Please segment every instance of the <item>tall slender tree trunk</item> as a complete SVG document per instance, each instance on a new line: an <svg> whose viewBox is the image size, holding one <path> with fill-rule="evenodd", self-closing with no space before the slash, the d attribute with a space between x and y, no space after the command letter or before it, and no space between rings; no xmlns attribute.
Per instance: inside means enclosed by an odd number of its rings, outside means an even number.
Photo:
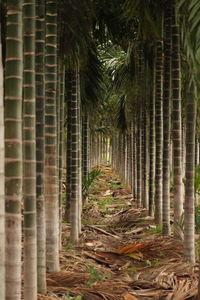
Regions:
<svg viewBox="0 0 200 300"><path fill-rule="evenodd" d="M150 112L150 119L149 138L149 216L153 216L154 199L155 183L155 67L154 65L152 74L153 80L153 91L151 91L150 98L149 108Z"/></svg>
<svg viewBox="0 0 200 300"><path fill-rule="evenodd" d="M58 162L59 174L59 220L60 241L59 243L60 245L60 250L62 247L62 220L63 222L62 213L62 191L63 171L63 163L64 143L64 107L65 87L65 68L63 67L61 67L60 74L60 110L59 115L60 113L59 132L58 131L59 137L59 160Z"/></svg>
<svg viewBox="0 0 200 300"><path fill-rule="evenodd" d="M45 65L45 92L46 96L45 111L45 193L46 215L46 255L47 271L51 273L59 271L59 232L58 209L58 187L57 174L58 176L57 167L57 129L56 106L57 69L57 1L53 0L46 0L46 42Z"/></svg>
<svg viewBox="0 0 200 300"><path fill-rule="evenodd" d="M89 118L87 113L85 113L82 118L82 170L83 178L86 178L89 171Z"/></svg>
<svg viewBox="0 0 200 300"><path fill-rule="evenodd" d="M82 115L81 106L81 95L80 88L81 90L80 83L80 69L78 69L77 85L77 89L78 93L77 92L78 99L77 97L78 106L77 104L78 112L78 119L77 117L78 124L77 122L78 130L78 176L78 188L79 192L78 197L78 211L79 221L78 219L79 227L79 235L81 234L82 226L81 218L82 212L82 130L81 113Z"/></svg>
<svg viewBox="0 0 200 300"><path fill-rule="evenodd" d="M23 66L23 52L22 9L23 0L7 0L7 30L6 49L5 72L5 188L6 210L6 221L5 225L6 231L6 300L21 300L21 212L22 190L22 98Z"/></svg>
<svg viewBox="0 0 200 300"><path fill-rule="evenodd" d="M162 208L163 186L163 41L161 40L157 42L156 66L156 88L155 113L156 141L156 161L155 182L155 220L156 224L162 224Z"/></svg>
<svg viewBox="0 0 200 300"><path fill-rule="evenodd" d="M141 206L142 202L141 196L142 190L141 191L142 186L141 167L142 167L141 160L141 150L142 146L141 131L141 122L142 116L141 107L139 107L138 110L139 110L138 112L137 129L137 203L138 207Z"/></svg>
<svg viewBox="0 0 200 300"><path fill-rule="evenodd" d="M71 162L71 194L70 213L71 227L70 238L73 243L77 243L79 239L79 211L80 207L79 204L79 173L79 144L80 140L79 136L80 132L79 123L79 114L78 109L79 111L78 104L79 106L78 95L79 91L78 90L78 69L72 73L72 84L71 107L71 131L72 129L71 138L71 145L72 149L71 156L72 157Z"/></svg>
<svg viewBox="0 0 200 300"><path fill-rule="evenodd" d="M185 197L184 210L185 214L184 219L184 255L186 260L191 262L195 262L195 227L194 214L195 198L194 189L195 167L195 141L196 119L196 112L197 108L195 95L194 91L194 87L191 87L190 93L188 93L186 101L186 172L185 193Z"/></svg>
<svg viewBox="0 0 200 300"><path fill-rule="evenodd" d="M46 227L45 212L44 189L44 174L45 152L45 130L44 126L45 122L45 81L44 66L45 44L45 0L37 0L36 5L36 163L36 170L37 174L36 179L37 214L37 272L38 292L42 294L46 294Z"/></svg>
<svg viewBox="0 0 200 300"><path fill-rule="evenodd" d="M37 250L36 227L36 122L35 118L36 110L35 85L35 10L35 0L29 0L28 2L24 1L23 7L24 41L24 72L23 93L24 97L23 112L23 186L24 208L24 300L37 300Z"/></svg>
<svg viewBox="0 0 200 300"><path fill-rule="evenodd" d="M143 161L142 159L143 167L143 203L143 207L147 209L148 209L148 203L149 205L148 196L148 148L147 143L148 145L147 139L148 135L147 134L147 115L146 100L144 105L143 122Z"/></svg>
<svg viewBox="0 0 200 300"><path fill-rule="evenodd" d="M4 145L4 113L3 84L3 72L2 55L1 34L1 25L0 28L0 299L4 300L5 298L5 188L4 183L5 185L4 172L4 150L5 152Z"/></svg>
<svg viewBox="0 0 200 300"><path fill-rule="evenodd" d="M165 10L164 17L164 75L163 98L163 234L170 235L170 143L171 121L171 105L170 107L171 99L171 20L172 14L171 1L168 1L167 6Z"/></svg>
<svg viewBox="0 0 200 300"><path fill-rule="evenodd" d="M66 96L67 110L67 137L66 156L66 195L65 214L65 221L70 222L70 213L71 193L71 170L72 152L72 144L71 146L72 140L71 141L72 134L72 130L71 125L72 127L71 120L71 112L72 86L72 72L69 72L68 76L66 76L67 90Z"/></svg>
<svg viewBox="0 0 200 300"><path fill-rule="evenodd" d="M180 236L181 234L179 225L179 221L183 211L183 197L182 188L183 190L182 181L182 145L181 141L182 137L181 126L181 83L180 46L180 40L179 25L177 20L176 11L176 0L171 1L173 4L172 9L173 7L172 20L172 100L173 104L172 115L172 127L173 149L173 162L174 184L174 236Z"/></svg>

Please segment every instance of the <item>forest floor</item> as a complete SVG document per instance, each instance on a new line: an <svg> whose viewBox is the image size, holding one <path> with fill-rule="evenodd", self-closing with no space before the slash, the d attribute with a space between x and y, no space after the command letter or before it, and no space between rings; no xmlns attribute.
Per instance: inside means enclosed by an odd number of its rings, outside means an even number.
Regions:
<svg viewBox="0 0 200 300"><path fill-rule="evenodd" d="M91 188L88 202L83 211L83 225L80 243L76 246L69 242L69 224L63 223L63 248L60 255L61 263L61 271L57 273L48 275L47 279L48 289L48 296L37 295L39 300L63 299L90 300L140 300L160 299L175 300L196 299L198 283L198 265L186 264L183 260L183 242L169 237L162 236L160 226L156 227L152 218L147 216L147 211L143 209L138 209L128 188L124 186L115 172L108 166L102 166L100 175Z"/></svg>

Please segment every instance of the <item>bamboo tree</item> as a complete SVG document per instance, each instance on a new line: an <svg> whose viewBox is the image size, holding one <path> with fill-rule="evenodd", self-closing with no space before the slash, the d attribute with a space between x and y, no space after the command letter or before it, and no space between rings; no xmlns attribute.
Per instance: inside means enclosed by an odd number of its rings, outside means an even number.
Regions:
<svg viewBox="0 0 200 300"><path fill-rule="evenodd" d="M195 166L195 140L196 118L196 100L194 90L194 86L192 86L190 91L187 96L186 103L186 171L185 194L185 198L184 209L185 213L184 218L184 255L186 260L191 262L195 262L195 234L194 230L195 226L194 215L194 209L195 199L194 188Z"/></svg>
<svg viewBox="0 0 200 300"><path fill-rule="evenodd" d="M45 152L45 132L44 128L45 118L45 83L44 65L45 43L45 0L37 0L36 5L36 163L36 170L37 174L36 181L37 213L37 272L38 292L42 294L46 294L46 228L45 213L44 190L44 174Z"/></svg>
<svg viewBox="0 0 200 300"><path fill-rule="evenodd" d="M46 42L45 65L45 94L46 98L45 109L45 177L45 192L46 214L46 255L47 271L50 273L55 272L59 270L59 231L58 208L59 201L58 197L57 164L57 129L56 106L57 69L57 1L53 0L46 0Z"/></svg>
<svg viewBox="0 0 200 300"><path fill-rule="evenodd" d="M5 183L4 176L4 123L4 112L3 91L3 70L2 55L1 34L1 25L0 28L0 299L4 300L5 298L5 192L4 181Z"/></svg>
<svg viewBox="0 0 200 300"><path fill-rule="evenodd" d="M171 57L171 18L172 16L171 1L169 1L165 9L164 16L164 75L163 98L163 136L164 134L163 141L163 234L170 235L170 147L171 117L170 119L171 111L170 101L171 99Z"/></svg>
<svg viewBox="0 0 200 300"><path fill-rule="evenodd" d="M23 93L24 97L23 114L23 169L23 185L24 207L24 300L37 300L37 264L36 231L36 140L36 127L35 116L36 110L35 87L35 0L31 0L29 1L24 1L23 7L24 41L24 72Z"/></svg>
<svg viewBox="0 0 200 300"><path fill-rule="evenodd" d="M23 64L23 42L22 19L22 0L7 0L7 27L6 32L7 36L6 43L5 74L5 188L6 210L6 293L6 300L21 300L21 211L22 189L22 86Z"/></svg>

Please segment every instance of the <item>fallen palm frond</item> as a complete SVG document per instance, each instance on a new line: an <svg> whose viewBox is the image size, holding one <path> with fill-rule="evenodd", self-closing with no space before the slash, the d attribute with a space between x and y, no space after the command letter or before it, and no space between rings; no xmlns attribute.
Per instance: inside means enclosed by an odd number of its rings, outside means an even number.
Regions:
<svg viewBox="0 0 200 300"><path fill-rule="evenodd" d="M160 268L153 271L152 273L148 272L146 274L142 274L140 279L131 282L129 285L133 291L134 295L140 299L178 300L190 300L194 299L197 294L198 280L198 273L195 269L195 265L187 264L180 261L179 263L175 262L166 264Z"/></svg>
<svg viewBox="0 0 200 300"><path fill-rule="evenodd" d="M161 258L166 257L170 257L170 254L173 254L175 258L176 257L180 257L181 255L181 243L173 240L160 239L162 240L156 240L145 242L138 243L136 242L132 244L127 245L117 250L116 253L127 256L131 257L137 260L148 260Z"/></svg>
<svg viewBox="0 0 200 300"><path fill-rule="evenodd" d="M39 294L37 296L37 300L55 300L56 298L56 296L52 297L53 296L46 296Z"/></svg>
<svg viewBox="0 0 200 300"><path fill-rule="evenodd" d="M71 288L84 283L89 279L89 275L85 273L77 273L61 271L60 272L54 273L47 276L47 283L49 287L69 287Z"/></svg>
<svg viewBox="0 0 200 300"><path fill-rule="evenodd" d="M122 300L127 299L122 295L126 295L127 294L129 289L128 285L126 285L122 283L116 282L118 283L112 282L105 282L107 283L96 284L91 288L86 288L80 289L82 296L83 294L84 299L91 300L103 300L101 299L110 300Z"/></svg>

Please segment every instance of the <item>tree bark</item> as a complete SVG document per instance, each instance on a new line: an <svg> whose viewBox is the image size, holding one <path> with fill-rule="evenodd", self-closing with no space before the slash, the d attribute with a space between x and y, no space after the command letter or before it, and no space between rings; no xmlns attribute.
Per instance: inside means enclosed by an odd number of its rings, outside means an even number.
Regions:
<svg viewBox="0 0 200 300"><path fill-rule="evenodd" d="M182 141L181 110L181 76L180 53L180 40L179 25L177 20L176 11L176 0L171 1L173 4L172 9L173 7L172 20L172 100L173 104L172 113L172 127L173 149L173 162L174 184L174 235L178 237L182 234L180 230L179 221L183 211L183 197L182 188L183 190L182 181L182 144L181 139Z"/></svg>
<svg viewBox="0 0 200 300"><path fill-rule="evenodd" d="M22 8L23 0L7 0L7 30L6 49L5 72L5 188L6 210L6 218L5 222L6 234L6 300L21 300L21 212L22 190L22 107L23 60L23 51Z"/></svg>
<svg viewBox="0 0 200 300"><path fill-rule="evenodd" d="M156 159L155 180L155 221L157 225L162 223L162 208L163 186L163 40L157 42L156 66L156 80L155 111L156 145Z"/></svg>
<svg viewBox="0 0 200 300"><path fill-rule="evenodd" d="M4 102L3 95L4 97L3 80L3 70L2 55L1 34L1 25L0 28L0 299L4 300L5 298L5 188L4 184L5 180L4 175L4 150L5 152L4 145Z"/></svg>
<svg viewBox="0 0 200 300"><path fill-rule="evenodd" d="M59 237L58 202L59 204L58 195L58 184L57 177L58 173L57 166L57 129L56 106L57 69L57 5L55 0L46 0L46 43L45 66L45 91L46 95L45 112L45 155L46 153L45 162L45 193L46 215L46 255L47 271L51 273L59 271Z"/></svg>
<svg viewBox="0 0 200 300"><path fill-rule="evenodd" d="M195 198L194 189L195 167L195 141L196 119L196 112L197 108L195 95L194 91L194 87L191 87L190 93L188 93L186 101L186 177L185 188L184 219L184 255L186 260L195 263L195 223L194 216Z"/></svg>
<svg viewBox="0 0 200 300"><path fill-rule="evenodd" d="M36 5L35 0L29 0L28 2L24 1L23 10L24 46L23 45L24 55L23 96L24 96L23 111L23 186L24 208L24 300L37 300L37 250L36 227L36 120L35 116L36 112L35 78L35 18L36 14L35 9Z"/></svg>
<svg viewBox="0 0 200 300"><path fill-rule="evenodd" d="M163 227L162 230L163 234L168 235L170 234L170 144L171 122L171 105L170 107L171 99L171 41L171 21L172 16L171 1L169 1L165 9L164 18L164 75L163 98L163 224L162 222Z"/></svg>
<svg viewBox="0 0 200 300"><path fill-rule="evenodd" d="M42 294L46 294L46 226L45 213L44 190L44 174L45 152L45 131L44 127L45 119L45 87L44 83L45 81L44 66L45 44L45 1L37 0L36 5L36 176L36 180L37 222L37 274L38 292Z"/></svg>

